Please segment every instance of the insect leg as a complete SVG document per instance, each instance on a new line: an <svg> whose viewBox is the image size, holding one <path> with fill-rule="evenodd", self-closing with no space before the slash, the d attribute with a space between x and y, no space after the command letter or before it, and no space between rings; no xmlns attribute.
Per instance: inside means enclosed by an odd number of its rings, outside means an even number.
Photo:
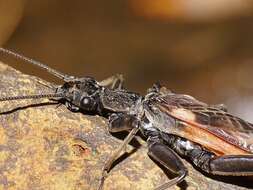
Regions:
<svg viewBox="0 0 253 190"><path fill-rule="evenodd" d="M253 155L230 155L228 156L224 156L215 158L210 160L210 173L215 174L221 175L242 176L248 176L248 175L252 176L253 174Z"/></svg>
<svg viewBox="0 0 253 190"><path fill-rule="evenodd" d="M148 155L168 169L170 171L176 174L178 174L178 176L171 180L155 188L155 190L163 190L168 188L174 185L179 183L184 179L187 174L187 170L180 159L174 151L164 144L163 144L158 136L153 136L155 137L149 137L147 142L148 144Z"/></svg>
<svg viewBox="0 0 253 190"><path fill-rule="evenodd" d="M159 93L162 95L170 94L171 92L172 91L168 89L164 86L163 86L158 82L156 83L152 86L152 87L148 89L148 93L152 92Z"/></svg>
<svg viewBox="0 0 253 190"><path fill-rule="evenodd" d="M229 155L218 157L211 156L212 153L209 152L204 150L200 151L196 150L194 154L193 151L189 159L193 160L194 164L202 170L208 173L210 173L216 175L239 176L247 176L253 175L253 155Z"/></svg>
<svg viewBox="0 0 253 190"><path fill-rule="evenodd" d="M99 82L100 85L103 86L110 87L108 88L115 89L122 89L123 87L124 80L123 75L119 74L117 74L105 79L104 80Z"/></svg>
<svg viewBox="0 0 253 190"><path fill-rule="evenodd" d="M111 132L117 132L129 130L133 128L133 126L134 126L138 125L133 122L137 122L136 118L135 116L123 113L113 113L109 118L109 125L108 130Z"/></svg>
<svg viewBox="0 0 253 190"><path fill-rule="evenodd" d="M126 127L124 125L128 123L131 126L127 127L132 129L128 135L124 140L123 142L119 147L106 162L103 168L102 173L102 177L101 177L99 185L98 190L101 190L103 187L104 182L110 170L112 165L114 162L120 155L123 150L125 150L125 149L127 145L134 137L138 131L139 129L139 123L135 117L135 121L134 119L133 121L131 117L131 121L125 120L127 122L124 122L125 117L129 116L127 115L124 114L124 115L115 116L114 114L110 120L110 124L109 124L112 131L116 131L114 129L114 127L117 128L117 131L121 131L126 129ZM130 116L129 117L130 119ZM117 126L118 125L120 126Z"/></svg>
<svg viewBox="0 0 253 190"><path fill-rule="evenodd" d="M162 133L161 136L165 143L181 156L184 157L185 157L192 161L194 165L195 165L202 170L209 173L210 169L210 168L209 164L211 159L215 158L215 154L206 150L201 146L200 145L193 142L184 138L183 138L173 135L165 133Z"/></svg>

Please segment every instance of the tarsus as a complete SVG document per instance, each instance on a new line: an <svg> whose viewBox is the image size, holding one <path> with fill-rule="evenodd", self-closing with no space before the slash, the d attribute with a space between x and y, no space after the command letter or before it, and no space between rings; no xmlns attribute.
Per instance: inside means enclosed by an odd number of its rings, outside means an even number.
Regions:
<svg viewBox="0 0 253 190"><path fill-rule="evenodd" d="M68 81L71 77L72 79L72 77L62 73L56 70L51 68L44 64L40 62L24 56L20 54L14 52L10 50L8 50L4 48L0 47L0 52L1 52L8 55L15 57L17 59L19 59L31 64L35 65L45 70L55 76L65 81Z"/></svg>

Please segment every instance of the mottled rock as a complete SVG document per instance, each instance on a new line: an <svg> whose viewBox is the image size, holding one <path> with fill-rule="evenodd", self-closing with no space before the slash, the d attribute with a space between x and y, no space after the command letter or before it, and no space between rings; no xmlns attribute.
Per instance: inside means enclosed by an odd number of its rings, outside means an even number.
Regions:
<svg viewBox="0 0 253 190"><path fill-rule="evenodd" d="M93 116L70 112L64 105L60 106L51 100L45 99L40 100L28 100L4 102L0 102L0 184L0 189L31 189L35 190L43 189L52 190L50 189L73 190L97 189L98 183L104 162L119 145L122 140L108 133L106 129L107 123L107 119L97 116ZM136 142L141 143L137 149L129 145L127 151L129 154L123 157L119 163L115 165L105 183L105 190L128 189L148 190L167 180L169 176L164 173L147 155L146 145L142 138L136 136ZM51 91L44 84L48 83L33 76L25 75L4 64L0 64L0 97L30 94L35 94ZM183 160L189 170L189 175L184 182L177 186L175 186L171 189L186 189L188 190L199 189L211 190L218 189L228 190L233 189L247 189L238 185L239 184L246 186L241 180L247 182L245 178L231 177L222 178L218 177L213 178L196 170L187 161ZM134 146L139 143L133 143Z"/></svg>

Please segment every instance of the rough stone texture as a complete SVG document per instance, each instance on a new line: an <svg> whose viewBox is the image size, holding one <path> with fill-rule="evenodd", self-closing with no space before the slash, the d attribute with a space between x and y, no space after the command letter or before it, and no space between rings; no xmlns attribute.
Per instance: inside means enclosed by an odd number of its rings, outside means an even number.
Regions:
<svg viewBox="0 0 253 190"><path fill-rule="evenodd" d="M90 116L79 113L73 113L66 109L64 105L60 106L55 104L50 104L51 100L44 99L42 100L28 100L5 102L0 102L0 189L30 189L37 190L44 189L51 190L55 189L68 190L75 190L96 189L103 165L106 159L119 145L122 140L108 133L106 129L107 124L107 120L98 116ZM119 163L115 165L105 183L105 190L128 189L148 190L163 182L169 178L146 154L147 151L145 142L140 137L136 137L136 141L133 145L139 144L138 150L129 145L127 150L130 154L121 159ZM50 91L46 86L41 84L46 82L36 77L25 75L3 64L0 64L0 97L29 94L35 94ZM189 190L198 189L212 190L217 189L229 190L234 189L240 190L245 189L246 183L251 184L245 178L231 177L216 177L208 176L196 170L187 161L183 160L189 170L189 175L184 182L177 186L172 187L171 189L185 189Z"/></svg>

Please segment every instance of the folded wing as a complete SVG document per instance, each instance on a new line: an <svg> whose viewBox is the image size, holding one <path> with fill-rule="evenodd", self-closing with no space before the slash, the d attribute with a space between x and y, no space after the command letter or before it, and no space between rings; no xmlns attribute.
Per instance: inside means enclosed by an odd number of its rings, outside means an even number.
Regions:
<svg viewBox="0 0 253 190"><path fill-rule="evenodd" d="M253 126L252 124L241 119L228 113L222 109L216 106L210 106L204 103L199 101L192 97L187 95L169 94L164 96L159 97L157 105L162 111L171 116L182 122L187 128L185 126L184 130L192 130L191 134L191 138L199 139L200 133L205 133L199 143L206 143L208 137L208 133L214 137L218 137L216 139L212 139L216 141L222 140L219 143L223 141L232 145L240 149L244 152L253 153ZM225 147L224 143L219 147L223 148L221 146ZM211 141L208 146L212 147L211 146Z"/></svg>

